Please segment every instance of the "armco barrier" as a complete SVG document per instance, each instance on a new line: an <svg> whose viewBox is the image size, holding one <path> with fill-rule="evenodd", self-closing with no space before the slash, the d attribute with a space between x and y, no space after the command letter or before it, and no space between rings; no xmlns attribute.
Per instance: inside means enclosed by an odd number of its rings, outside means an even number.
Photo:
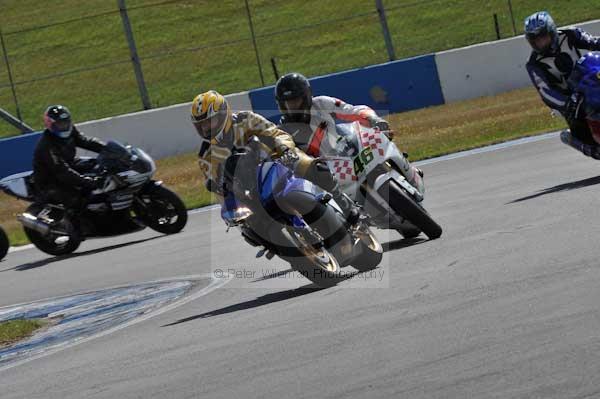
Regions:
<svg viewBox="0 0 600 399"><path fill-rule="evenodd" d="M113 139L142 148L152 156L157 159L177 154L195 151L198 147L199 141L197 135L190 122L190 103L186 103L163 108L107 118L95 121L77 123L78 128L86 134L106 140ZM40 135L36 133L0 140L0 178L16 173L30 170L33 151ZM234 110L249 110L251 106L248 94L244 92L226 96Z"/></svg>
<svg viewBox="0 0 600 399"><path fill-rule="evenodd" d="M30 170L31 170L32 166L33 150L41 135L40 133L32 133L24 135L0 140L0 178Z"/></svg>
<svg viewBox="0 0 600 399"><path fill-rule="evenodd" d="M81 130L89 135L106 140L113 139L142 148L152 156L157 159L179 154L194 151L199 147L199 139L190 121L190 103L185 103L162 108L109 118L78 124ZM244 92L225 96L234 110L246 110L251 109L248 93Z"/></svg>
<svg viewBox="0 0 600 399"><path fill-rule="evenodd" d="M443 98L433 54L419 57L382 64L314 78L310 80L314 96L327 95L337 97L349 103L367 105L380 112L398 112L421 108L429 106L443 104ZM275 121L278 114L277 107L274 97L274 87L269 87L249 91L253 110Z"/></svg>
<svg viewBox="0 0 600 399"><path fill-rule="evenodd" d="M522 35L514 38L475 45L463 48L437 53L435 58L440 81L445 101L450 102L494 95L508 91L531 86L531 82L525 67L532 50ZM600 34L600 20L575 25L592 34Z"/></svg>

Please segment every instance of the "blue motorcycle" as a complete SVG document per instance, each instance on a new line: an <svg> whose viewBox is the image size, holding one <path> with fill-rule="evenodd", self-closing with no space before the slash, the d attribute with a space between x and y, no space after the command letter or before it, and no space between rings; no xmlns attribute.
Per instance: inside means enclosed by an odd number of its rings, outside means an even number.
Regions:
<svg viewBox="0 0 600 399"><path fill-rule="evenodd" d="M0 226L0 260L1 260L5 257L8 252L9 246L9 241L7 236L2 228Z"/></svg>
<svg viewBox="0 0 600 399"><path fill-rule="evenodd" d="M564 143L573 147L586 155L600 160L600 52L590 52L579 59L569 79L569 85L573 93L573 96L579 100L577 103L583 108L584 117L591 134L592 143L587 143L572 135L570 131L563 131L561 134L561 139Z"/></svg>
<svg viewBox="0 0 600 399"><path fill-rule="evenodd" d="M350 265L360 271L373 270L380 262L383 255L383 248L363 219L354 226L348 226L342 211L329 194L307 180L296 177L291 169L276 159L272 159L255 136L248 147L229 156L224 168L224 200L221 210L221 216L229 228L236 227L240 229L245 240L251 245L262 248L257 255L271 259L276 255L290 263L292 268L317 285L323 287L335 285L344 277L340 268Z"/></svg>

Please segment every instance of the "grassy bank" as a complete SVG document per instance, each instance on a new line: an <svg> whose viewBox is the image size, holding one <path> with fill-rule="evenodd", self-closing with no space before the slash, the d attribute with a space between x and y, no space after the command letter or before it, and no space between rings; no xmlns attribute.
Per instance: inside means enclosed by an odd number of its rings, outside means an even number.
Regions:
<svg viewBox="0 0 600 399"><path fill-rule="evenodd" d="M398 132L395 141L403 151L408 152L411 160L419 160L535 134L564 128L565 124L563 118L552 118L548 109L542 103L534 89L523 89L495 96L454 103L400 114L391 115L389 119L392 125ZM159 161L157 178L163 180L167 186L173 189L182 197L189 208L194 208L211 203L211 196L200 185L196 160L194 153L165 159ZM6 230L13 246L28 242L15 218L16 213L22 212L26 204L0 193L0 223Z"/></svg>
<svg viewBox="0 0 600 399"><path fill-rule="evenodd" d="M33 319L31 320L13 320L5 322L0 322L0 347L12 344L32 335L33 333L47 324L44 320Z"/></svg>
<svg viewBox="0 0 600 399"><path fill-rule="evenodd" d="M36 0L5 0L2 5L0 25L4 34L17 94L25 121L38 129L41 125L41 111L51 103L63 103L69 106L79 122L141 110L141 104L116 3L102 0L61 0L44 7ZM213 1L199 0L162 1L158 0L126 0L151 102L154 107L189 101L200 91L212 88L228 93L259 87L261 83L243 2L236 0ZM379 21L373 1L345 0L342 8L338 0L250 0L259 54L266 84L274 83L270 60L276 57L280 73L296 70L312 76L388 61ZM407 0L386 0L387 17L397 58L404 58L496 39L492 15L498 13L502 37L513 34L506 0L425 0L418 2ZM536 0L512 0L518 34L525 16L540 9L548 9L559 24L568 24L600 17L597 0L548 1ZM0 104L10 112L16 111L4 61L0 62ZM0 135L14 134L15 130L1 122ZM35 28L63 21L70 22L40 29ZM104 14L94 19L80 19L93 14Z"/></svg>

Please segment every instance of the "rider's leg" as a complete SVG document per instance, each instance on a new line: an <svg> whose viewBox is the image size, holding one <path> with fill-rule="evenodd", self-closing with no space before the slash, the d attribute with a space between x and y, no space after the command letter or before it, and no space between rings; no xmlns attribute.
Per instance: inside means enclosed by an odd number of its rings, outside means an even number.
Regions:
<svg viewBox="0 0 600 399"><path fill-rule="evenodd" d="M336 201L346 216L348 223L354 224L359 220L360 212L352 199L345 195L340 188L337 180L327 165L324 161L317 160L303 153L298 152L299 156L298 166L295 169L296 174L310 181L330 193L335 201Z"/></svg>
<svg viewBox="0 0 600 399"><path fill-rule="evenodd" d="M46 190L44 198L45 201L53 204L62 204L65 208L65 212L67 217L75 229L80 233L84 230L81 221L82 221L82 217L87 205L87 195L83 192L74 188L58 187L53 187Z"/></svg>

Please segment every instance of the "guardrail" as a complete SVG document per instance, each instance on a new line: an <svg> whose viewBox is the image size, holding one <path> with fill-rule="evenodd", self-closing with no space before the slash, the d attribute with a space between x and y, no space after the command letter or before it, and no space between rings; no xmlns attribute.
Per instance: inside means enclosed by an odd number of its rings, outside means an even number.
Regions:
<svg viewBox="0 0 600 399"><path fill-rule="evenodd" d="M495 94L532 85L524 68L531 51L522 36L428 55L361 68L310 79L314 95L326 94L340 98L350 103L368 105L382 114L401 112L461 100ZM156 159L193 151L198 147L198 139L189 121L189 103L162 108L77 124L86 134L105 139L111 138L143 148ZM0 140L0 177L30 169L33 149L40 135L36 133ZM273 86L227 96L234 110L254 110L275 121L279 118L273 94ZM592 34L600 35L600 20L577 24Z"/></svg>

